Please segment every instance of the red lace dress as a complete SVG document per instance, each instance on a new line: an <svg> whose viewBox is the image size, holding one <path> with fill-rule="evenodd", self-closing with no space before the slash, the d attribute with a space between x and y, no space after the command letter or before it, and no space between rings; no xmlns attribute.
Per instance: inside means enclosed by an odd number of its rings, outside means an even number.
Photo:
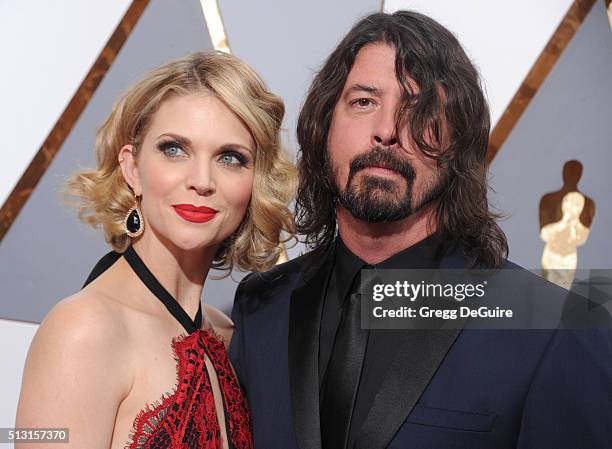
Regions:
<svg viewBox="0 0 612 449"><path fill-rule="evenodd" d="M241 449L249 449L253 448L250 415L245 399L229 362L223 341L209 330L199 329L186 336L174 339L172 344L177 365L177 387L175 392L165 397L159 402L141 411L136 418L128 448L136 449L221 449L221 431L218 423L211 383L205 364L206 355L212 363L216 372L223 398L228 444L230 448Z"/></svg>

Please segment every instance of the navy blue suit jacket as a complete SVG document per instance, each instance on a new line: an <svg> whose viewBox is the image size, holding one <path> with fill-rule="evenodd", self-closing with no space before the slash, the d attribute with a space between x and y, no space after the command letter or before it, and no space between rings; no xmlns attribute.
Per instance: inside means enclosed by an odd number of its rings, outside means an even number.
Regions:
<svg viewBox="0 0 612 449"><path fill-rule="evenodd" d="M380 382L380 388L353 447L360 449L406 448L421 449L504 449L509 448L566 449L612 449L612 338L608 330L464 330L406 330L392 343L397 350ZM230 356L251 407L256 449L320 449L318 353L320 319L325 288L332 262L329 253L314 264L300 257L263 274L251 274L238 287L232 317L236 326L230 349ZM442 266L458 268L465 265L465 259L455 256L443 260ZM513 295L528 295L529 286L513 286ZM372 330L369 337L384 341L387 332ZM520 268L508 262L508 267Z"/></svg>

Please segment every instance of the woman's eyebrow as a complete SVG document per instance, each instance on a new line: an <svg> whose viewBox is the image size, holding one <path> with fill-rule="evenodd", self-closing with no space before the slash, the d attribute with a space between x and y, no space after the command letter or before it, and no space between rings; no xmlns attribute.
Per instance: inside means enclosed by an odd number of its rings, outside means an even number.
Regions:
<svg viewBox="0 0 612 449"><path fill-rule="evenodd" d="M192 146L192 141L187 137L183 136L173 133L162 133L155 139L159 139L165 137L170 137L178 143L188 147ZM228 149L229 148L236 147L241 148L252 154L254 157L255 151L250 148L246 145L241 144L237 143L229 143L222 146L222 148Z"/></svg>
<svg viewBox="0 0 612 449"><path fill-rule="evenodd" d="M253 150L249 147L245 145L237 143L229 143L225 145L224 144L222 148L228 149L235 148L240 148L248 152L253 156L255 155L255 151Z"/></svg>
<svg viewBox="0 0 612 449"><path fill-rule="evenodd" d="M162 133L164 134L160 134L157 138L158 139L162 137L170 137L179 143L189 147L192 143L190 139L184 136L172 133Z"/></svg>

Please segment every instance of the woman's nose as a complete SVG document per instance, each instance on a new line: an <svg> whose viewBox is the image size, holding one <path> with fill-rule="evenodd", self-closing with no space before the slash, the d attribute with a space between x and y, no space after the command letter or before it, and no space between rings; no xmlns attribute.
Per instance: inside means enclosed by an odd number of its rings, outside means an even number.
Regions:
<svg viewBox="0 0 612 449"><path fill-rule="evenodd" d="M213 168L209 162L201 162L194 165L192 172L190 174L188 181L188 187L196 191L200 195L205 196L209 196L215 193L216 187L214 177Z"/></svg>

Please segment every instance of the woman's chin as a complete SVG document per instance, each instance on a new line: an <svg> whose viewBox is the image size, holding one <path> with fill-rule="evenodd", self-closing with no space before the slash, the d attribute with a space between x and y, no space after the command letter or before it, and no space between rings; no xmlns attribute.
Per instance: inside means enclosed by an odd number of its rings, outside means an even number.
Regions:
<svg viewBox="0 0 612 449"><path fill-rule="evenodd" d="M214 255L221 242L214 238L204 238L200 235L191 236L183 235L177 235L174 233L165 234L157 231L154 239L173 252L176 251L184 253L205 253L209 251ZM149 246L154 242L146 238L141 238L140 246ZM146 237L144 234L142 237Z"/></svg>
<svg viewBox="0 0 612 449"><path fill-rule="evenodd" d="M172 242L175 247L182 252L195 253L200 253L209 251L214 254L220 243L215 241L189 240L190 241L182 240Z"/></svg>

